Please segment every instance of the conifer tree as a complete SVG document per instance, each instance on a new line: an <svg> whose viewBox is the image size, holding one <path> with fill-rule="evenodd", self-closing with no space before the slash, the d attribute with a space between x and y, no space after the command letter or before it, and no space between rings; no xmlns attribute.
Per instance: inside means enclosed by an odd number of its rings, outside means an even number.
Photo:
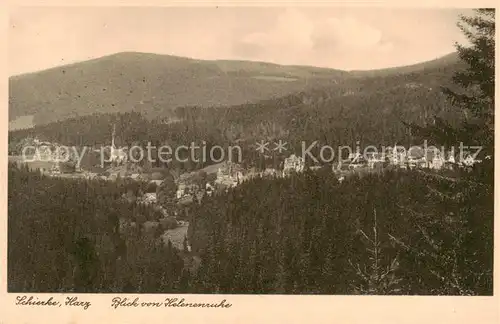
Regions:
<svg viewBox="0 0 500 324"><path fill-rule="evenodd" d="M459 128L454 127L444 120L436 116L434 125L423 127L411 123L410 125L419 135L438 142L443 145L455 145L460 141L483 146L490 155L493 151L494 127L495 52L495 9L477 9L473 17L461 16L458 25L466 37L470 44L464 45L455 43L459 58L467 65L465 69L456 73L453 78L455 87L442 87L443 92L454 106L461 111L462 123Z"/></svg>

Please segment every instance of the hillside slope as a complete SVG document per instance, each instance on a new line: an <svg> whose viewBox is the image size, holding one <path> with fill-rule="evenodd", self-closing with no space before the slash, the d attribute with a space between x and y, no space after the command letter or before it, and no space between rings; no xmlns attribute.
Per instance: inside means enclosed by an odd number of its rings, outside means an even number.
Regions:
<svg viewBox="0 0 500 324"><path fill-rule="evenodd" d="M9 120L14 120L21 116L34 115L34 124L42 124L75 116L96 113L110 113L137 110L153 117L175 107L188 105L217 106L236 105L281 96L313 87L335 83L339 77L348 73L331 69L283 66L269 63L236 61L204 61L172 56L127 52L29 74L15 76L10 79L9 102Z"/></svg>
<svg viewBox="0 0 500 324"><path fill-rule="evenodd" d="M451 66L459 66L463 64L459 61L458 52L453 52L442 57L427 61L406 66L386 68L382 69L370 70L362 71L364 70L357 70L349 71L349 74L363 77L372 76L387 76L397 74L419 72L423 72L430 71L441 68Z"/></svg>
<svg viewBox="0 0 500 324"><path fill-rule="evenodd" d="M401 74L416 75L434 84L436 74L450 76L460 66L455 52L439 59L410 66L370 71L345 71L323 68L303 66L287 66L261 62L219 60L215 61L199 60L172 56L130 52L126 52L29 74L11 77L9 81L9 117L11 130L45 124L59 120L96 113L109 113L139 111L149 118L173 116L173 108L185 106L213 107L242 105L281 97L300 92L313 92L318 89L326 89L330 92L345 95L363 93L388 82Z"/></svg>

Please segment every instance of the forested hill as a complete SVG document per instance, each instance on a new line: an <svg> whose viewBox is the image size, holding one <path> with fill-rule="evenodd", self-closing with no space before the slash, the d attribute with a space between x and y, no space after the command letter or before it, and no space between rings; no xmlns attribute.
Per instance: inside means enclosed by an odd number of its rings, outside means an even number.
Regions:
<svg viewBox="0 0 500 324"><path fill-rule="evenodd" d="M144 223L156 215L137 205L119 199L127 189L117 182L79 181L45 177L36 172L15 168L12 164L9 168L8 227L8 270L10 292L117 292L154 293L346 294L491 295L493 291L493 183L481 183L474 179L447 178L436 174L398 171L348 178L340 184L331 172L296 174L288 178L252 180L225 193L216 194L194 207L188 235L194 254L201 256L200 268L192 273L189 262L190 256L162 243L155 233L146 233ZM137 226L124 226L132 220Z"/></svg>
<svg viewBox="0 0 500 324"><path fill-rule="evenodd" d="M427 71L448 66L460 65L457 51L451 53L446 55L432 60L418 63L406 66L386 68L381 69L369 70L355 70L349 71L350 75L363 76L384 76L396 74L418 72Z"/></svg>
<svg viewBox="0 0 500 324"><path fill-rule="evenodd" d="M405 67L371 71L355 71L351 72L332 69L302 66L285 66L267 63L242 61L205 61L171 56L140 53L121 53L101 58L33 73L11 77L9 81L9 118L12 122L11 127L22 128L25 121L38 125L68 118L96 113L110 113L138 111L151 118L168 116L172 118L172 108L188 106L210 107L233 106L259 102L263 100L280 98L291 94L319 89L326 89L333 94L347 95L376 90L378 85L390 85L394 77L403 74L415 75L415 79L424 79L423 86L428 88L428 83L436 83L441 76L448 77L460 66L454 54L433 61ZM406 85L400 82L400 86Z"/></svg>
<svg viewBox="0 0 500 324"><path fill-rule="evenodd" d="M163 244L156 231L148 232L145 223L152 220L158 220L162 215L152 207L129 202L121 198L128 190L135 195L146 188L137 183L115 182L91 180L75 180L46 177L25 167L19 169L9 164L8 175L8 291L13 292L124 292L164 292L171 291L180 285L184 266L183 261L171 244ZM138 226L128 226L132 222Z"/></svg>
<svg viewBox="0 0 500 324"><path fill-rule="evenodd" d="M205 141L220 145L242 142L254 143L262 139L282 139L299 146L301 141L323 141L330 145L354 145L358 141L363 145L392 145L396 142L403 145L411 142L421 144L421 139L414 136L404 124L412 122L423 125L432 123L435 115L440 116L451 123L461 118L457 110L451 106L441 91L441 87L450 86L453 73L462 66L458 63L442 65L435 63L426 68L420 67L411 72L347 79L335 85L299 92L274 99L268 99L253 103L223 107L184 106L171 110L170 118L148 118L144 113L134 112L114 114L94 114L38 126L32 129L13 131L9 133L10 144L14 148L23 138L37 136L41 139L68 145L110 144L111 125L116 123L118 145L128 145L135 142L167 142L171 144L185 145L193 141Z"/></svg>
<svg viewBox="0 0 500 324"><path fill-rule="evenodd" d="M331 172L302 174L282 179L259 179L237 187L225 195L205 201L193 215L188 236L194 250L202 256L202 264L197 276L199 293L218 292L222 293L369 294L461 295L468 294L488 295L492 293L492 280L493 208L492 183L482 184L464 179L450 179L438 175L418 172L396 171L350 178L340 184Z"/></svg>

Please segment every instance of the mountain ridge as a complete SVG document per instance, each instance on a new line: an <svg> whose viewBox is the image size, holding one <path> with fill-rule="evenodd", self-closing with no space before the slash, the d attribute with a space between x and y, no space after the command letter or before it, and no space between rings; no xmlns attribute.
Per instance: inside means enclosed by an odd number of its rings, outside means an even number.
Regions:
<svg viewBox="0 0 500 324"><path fill-rule="evenodd" d="M150 56L167 57L193 61L215 63L243 63L258 64L277 67L301 68L312 69L336 71L351 73L356 73L358 72L365 73L377 71L382 71L422 65L433 62L438 62L447 59L456 60L458 57L457 52L452 52L436 58L415 63L395 66L392 67L361 70L359 69L341 69L321 66L294 64L282 64L270 62L255 60L223 59L217 59L213 60L209 59L201 59L169 54L160 54L147 52L133 51L122 51L86 60L82 60L52 67L34 71L25 72L9 76L9 79L14 79L51 70L74 66L82 63L101 60L106 58L135 55Z"/></svg>

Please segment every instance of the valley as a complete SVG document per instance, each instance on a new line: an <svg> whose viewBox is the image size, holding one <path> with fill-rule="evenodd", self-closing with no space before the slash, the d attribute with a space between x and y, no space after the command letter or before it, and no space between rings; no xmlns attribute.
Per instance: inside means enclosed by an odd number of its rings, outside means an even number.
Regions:
<svg viewBox="0 0 500 324"><path fill-rule="evenodd" d="M493 295L494 159L494 10L477 9L478 18L461 18L463 24L476 25L482 32L464 34L473 40L470 47L456 45L456 52L425 62L376 70L344 70L334 68L342 50L370 61L410 44L413 38L400 43L386 39L384 33L366 27L356 34L353 19L341 25L354 34L335 32L335 19L295 34L293 43L278 32L289 36L287 24L266 33L252 33L233 43L233 50L253 50L268 58L291 55L278 62L304 62L301 54L328 50L333 56L313 61L333 68L277 64L251 60L201 59L120 49L113 54L9 78L8 185L8 292L240 294L345 295L408 295L489 296ZM401 52L417 60L412 48ZM305 49L293 52L296 39ZM276 43L286 49L273 52Z"/></svg>

